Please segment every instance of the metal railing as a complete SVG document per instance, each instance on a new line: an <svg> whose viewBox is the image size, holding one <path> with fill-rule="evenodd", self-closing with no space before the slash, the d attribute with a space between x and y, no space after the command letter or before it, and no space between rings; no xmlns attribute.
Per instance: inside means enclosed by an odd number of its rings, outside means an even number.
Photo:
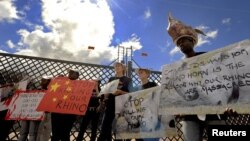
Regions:
<svg viewBox="0 0 250 141"><path fill-rule="evenodd" d="M34 57L19 55L0 53L0 84L15 82L17 82L22 76L27 75L33 79L35 89L39 84L42 75L51 75L55 76L62 75L66 75L69 68L74 67L78 68L80 71L80 75L79 79L90 79L98 77L101 79L101 86L108 82L109 78L114 75L113 67L109 66L91 64L76 62L67 61L59 60L44 58ZM250 125L250 115L239 115L235 117L227 117L226 123L230 125ZM170 137L165 137L161 139L164 141L183 141L183 135L181 131L181 126L180 121L182 120L176 117L176 125L178 136ZM7 140L17 140L19 136L20 126L19 121L15 121L15 123L11 129ZM76 139L76 135L79 129L79 124L81 119L79 118L75 123L72 129L71 133L71 137L74 141ZM160 84L161 72L153 71L151 73L150 80L152 80L159 84ZM132 72L130 72L133 81L133 85L137 85L141 82L135 72L135 69L131 69ZM84 137L86 139L90 137L91 131L88 129ZM206 140L206 135L204 135L204 139Z"/></svg>

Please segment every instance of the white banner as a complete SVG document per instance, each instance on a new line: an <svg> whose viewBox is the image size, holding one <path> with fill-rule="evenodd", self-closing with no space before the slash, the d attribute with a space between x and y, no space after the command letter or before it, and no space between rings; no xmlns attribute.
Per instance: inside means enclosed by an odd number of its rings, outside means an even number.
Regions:
<svg viewBox="0 0 250 141"><path fill-rule="evenodd" d="M227 107L233 108L239 113L250 113L250 48L250 40L246 40L241 42L213 51L194 57L183 60L173 64L163 66L160 105L160 110L161 114L171 115L180 114L210 114L223 113Z"/></svg>
<svg viewBox="0 0 250 141"><path fill-rule="evenodd" d="M117 80L114 80L106 84L102 87L100 92L99 95L99 96L105 94L114 93L116 91L120 80L119 79L115 79Z"/></svg>
<svg viewBox="0 0 250 141"><path fill-rule="evenodd" d="M37 112L36 110L38 105L45 94L45 92L43 91L27 91L29 92L22 91L18 91L12 98L11 103L10 103L8 112L6 116L6 119L11 120L42 120L44 115L44 112Z"/></svg>
<svg viewBox="0 0 250 141"><path fill-rule="evenodd" d="M159 105L160 92L161 92L159 85L158 87L155 87L127 94L116 97L115 102L116 100L116 106L115 104L116 110L115 126L116 138L121 139L144 138L148 138L163 137L172 135L172 136L176 135L176 129L169 126L171 119L173 123L174 118L173 116L159 115L158 111Z"/></svg>

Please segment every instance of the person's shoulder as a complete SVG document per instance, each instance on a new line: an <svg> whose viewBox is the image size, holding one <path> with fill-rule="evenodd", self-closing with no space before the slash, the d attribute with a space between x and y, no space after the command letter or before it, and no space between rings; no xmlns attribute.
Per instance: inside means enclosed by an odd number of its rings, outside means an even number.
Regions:
<svg viewBox="0 0 250 141"><path fill-rule="evenodd" d="M153 81L151 82L151 81L147 83L152 87L157 86L157 83Z"/></svg>
<svg viewBox="0 0 250 141"><path fill-rule="evenodd" d="M157 83L153 81L154 82L150 82L152 85L157 86L158 84Z"/></svg>
<svg viewBox="0 0 250 141"><path fill-rule="evenodd" d="M143 85L143 89L145 89L157 86L157 83L153 82L151 82L151 81Z"/></svg>
<svg viewBox="0 0 250 141"><path fill-rule="evenodd" d="M112 81L115 80L119 78L112 76L114 77L110 77L109 80L110 83Z"/></svg>
<svg viewBox="0 0 250 141"><path fill-rule="evenodd" d="M196 56L207 53L208 52L196 52L195 55Z"/></svg>

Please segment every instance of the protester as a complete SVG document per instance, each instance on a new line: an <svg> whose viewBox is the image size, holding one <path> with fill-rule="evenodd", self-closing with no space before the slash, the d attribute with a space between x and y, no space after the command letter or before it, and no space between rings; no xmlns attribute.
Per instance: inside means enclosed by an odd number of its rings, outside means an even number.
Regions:
<svg viewBox="0 0 250 141"><path fill-rule="evenodd" d="M0 112L0 126L1 124L0 133L0 141L5 141L8 136L11 128L15 122L14 120L5 120L5 117L8 111L7 107L6 109L5 109L1 111ZM13 95L15 91L14 86L13 88L14 84L15 83L11 83L9 84L2 84L0 85L0 89L6 89L4 88L9 87L10 89L10 91L3 92L3 91L1 92L1 96L0 100L1 104L4 104L0 106L4 106L5 107L4 103L10 99ZM6 92L6 96L5 94Z"/></svg>
<svg viewBox="0 0 250 141"><path fill-rule="evenodd" d="M144 68L140 68L136 70L137 73L141 82L141 85L137 87L137 90L141 90L157 86L158 85L154 82L149 80L149 79L151 72L149 69ZM136 141L159 141L159 138L146 138L144 139L136 139Z"/></svg>
<svg viewBox="0 0 250 141"><path fill-rule="evenodd" d="M51 113L52 131L52 136L51 141L70 141L70 132L74 122L75 122L76 118L76 115L72 114L53 113ZM68 74L68 78L71 80L77 80L79 77L79 70L74 68L70 68Z"/></svg>
<svg viewBox="0 0 250 141"><path fill-rule="evenodd" d="M91 134L90 141L95 141L96 139L98 126L99 116L100 118L100 113L97 109L97 108L99 105L99 97L97 97L99 92L100 92L100 80L96 79L93 80L97 82L97 85L95 89L93 91L92 95L90 99L86 113L82 118L82 120L80 126L80 130L77 137L76 141L82 141L84 136L84 134L90 122L91 122Z"/></svg>
<svg viewBox="0 0 250 141"><path fill-rule="evenodd" d="M203 54L207 52L195 52L194 49L195 46L198 42L198 33L204 35L205 35L203 32L197 29L194 29L190 26L188 26L182 23L182 22L175 19L170 15L169 16L169 21L168 32L171 37L172 37L173 41L180 50L185 56L187 58L189 58ZM202 141L203 137L203 132L207 125L213 122L215 124L225 124L225 121L220 119L224 119L222 114L221 116L215 115L206 115L205 117L200 115L199 116L195 115L182 115L183 119L184 119L183 124L183 129L182 127L184 137L184 141Z"/></svg>
<svg viewBox="0 0 250 141"><path fill-rule="evenodd" d="M131 79L126 76L125 77L126 68L124 64L117 62L114 64L115 76L109 78L109 82L110 82L117 79L120 81L117 89L116 92L115 92L111 94L104 94L102 103L103 102L105 102L106 110L105 108L103 120L101 128L100 135L98 139L98 141L111 141L112 139L112 124L115 117L115 96L125 94L129 92L129 90L131 83Z"/></svg>
<svg viewBox="0 0 250 141"><path fill-rule="evenodd" d="M26 141L28 139L30 141L36 141L38 133L38 128L41 121L39 120L22 120L21 123L20 138L19 136L18 141ZM40 83L40 88L37 89L40 90L47 90L47 87L51 79L51 77L47 76L43 76ZM28 137L29 134L29 139Z"/></svg>
<svg viewBox="0 0 250 141"><path fill-rule="evenodd" d="M51 133L51 114L47 112L45 112L44 118L41 122L38 129L36 141L48 141L50 139ZM45 92L48 88L48 86L52 78L52 76L43 76L41 82L41 90L45 90Z"/></svg>

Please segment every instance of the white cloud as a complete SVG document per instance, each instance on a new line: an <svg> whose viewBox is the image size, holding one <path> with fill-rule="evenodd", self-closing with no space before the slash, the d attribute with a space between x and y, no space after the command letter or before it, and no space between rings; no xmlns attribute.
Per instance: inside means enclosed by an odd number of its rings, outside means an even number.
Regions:
<svg viewBox="0 0 250 141"><path fill-rule="evenodd" d="M227 24L227 25L231 23L231 18L226 18L222 20L222 24Z"/></svg>
<svg viewBox="0 0 250 141"><path fill-rule="evenodd" d="M145 12L144 10L144 17L145 19L149 19L151 16L151 12L149 8L147 8Z"/></svg>
<svg viewBox="0 0 250 141"><path fill-rule="evenodd" d="M3 50L0 50L0 53L9 53Z"/></svg>
<svg viewBox="0 0 250 141"><path fill-rule="evenodd" d="M127 48L128 50L126 50L128 51L124 50L125 51L127 52L124 52L124 53L128 52L127 53L126 55L129 57L133 55L134 54L130 54L132 53L131 50L129 50L129 48L133 47L132 48L132 50L133 52L137 50L140 50L142 47L140 40L140 39L136 34L132 34L130 38L126 41L123 42L118 45L119 46L124 48L125 49ZM121 57L122 53L119 53L119 59L121 59L117 61L122 61L120 60L125 59Z"/></svg>
<svg viewBox="0 0 250 141"><path fill-rule="evenodd" d="M214 30L209 30L209 27L206 33L205 31L206 36L200 35L198 37L198 44L195 46L197 47L201 46L207 43L210 43L211 39L215 39L217 37L218 33L218 29Z"/></svg>
<svg viewBox="0 0 250 141"><path fill-rule="evenodd" d="M167 48L171 47L171 42L169 41L167 41L165 46L161 46L159 47L160 51L161 53L162 51L162 53L167 51Z"/></svg>
<svg viewBox="0 0 250 141"><path fill-rule="evenodd" d="M130 39L128 39L128 40L121 43L120 44L119 46L126 47L124 48L128 48L133 47L131 48L135 51L136 50L138 50L142 48L141 42L140 44L140 40L139 36L138 38L136 34L132 34Z"/></svg>
<svg viewBox="0 0 250 141"><path fill-rule="evenodd" d="M16 7L14 5L12 0L1 0L0 3L0 22L5 20L9 22L13 22L14 19L18 19L19 17L18 18Z"/></svg>
<svg viewBox="0 0 250 141"><path fill-rule="evenodd" d="M71 1L66 0L56 1L42 0L42 19L46 26L51 31L45 32L43 26L36 25L32 31L24 29L19 30L18 33L21 37L21 38L17 45L19 45L18 54L22 54L38 56L61 59L81 62L90 63L99 63L112 60L116 57L115 54L117 52L114 47L109 47L114 34L114 25L113 16L107 2L102 0L98 0L94 3L89 0L83 1L69 0ZM93 50L88 50L88 46L93 46L96 48Z"/></svg>
<svg viewBox="0 0 250 141"><path fill-rule="evenodd" d="M10 40L9 39L6 43L9 48L14 48L15 47L14 43Z"/></svg>

